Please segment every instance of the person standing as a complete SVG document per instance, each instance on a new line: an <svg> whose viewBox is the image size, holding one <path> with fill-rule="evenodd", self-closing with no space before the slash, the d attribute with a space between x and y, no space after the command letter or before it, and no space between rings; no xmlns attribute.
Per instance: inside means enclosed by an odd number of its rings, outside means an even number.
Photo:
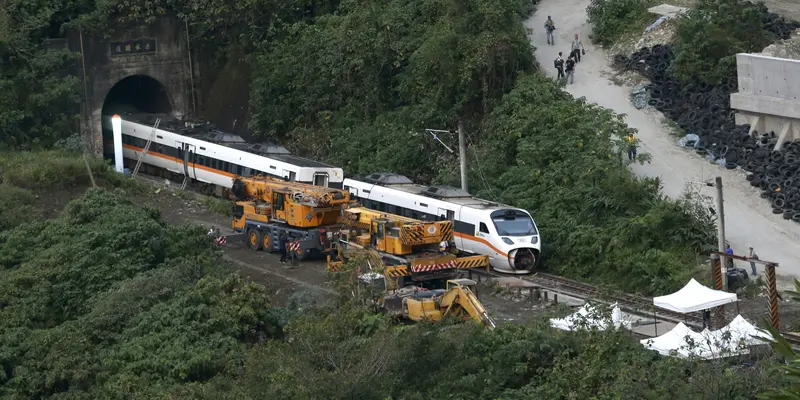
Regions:
<svg viewBox="0 0 800 400"><path fill-rule="evenodd" d="M731 268L734 266L734 262L733 258L730 257L726 257L726 269ZM725 253L729 255L734 255L734 253L730 245L728 244L726 248Z"/></svg>
<svg viewBox="0 0 800 400"><path fill-rule="evenodd" d="M574 59L571 55L567 60L565 64L566 81L571 85L574 81L575 61Z"/></svg>
<svg viewBox="0 0 800 400"><path fill-rule="evenodd" d="M564 72L564 61L562 57L562 52L559 52L557 57L554 62L554 65L557 70L558 75L556 80L560 80L565 77Z"/></svg>
<svg viewBox="0 0 800 400"><path fill-rule="evenodd" d="M281 256L280 261L283 265L286 261L287 251L287 246L288 238L286 234L285 233L280 236L279 245Z"/></svg>
<svg viewBox="0 0 800 400"><path fill-rule="evenodd" d="M547 43L551 45L554 45L554 39L553 32L555 29L554 23L551 18L551 16L548 16L544 26L546 32L547 38Z"/></svg>
<svg viewBox="0 0 800 400"><path fill-rule="evenodd" d="M626 137L625 135L625 140L627 144L627 148L628 156L630 161L635 161L637 156L637 139L632 130L628 130Z"/></svg>
<svg viewBox="0 0 800 400"><path fill-rule="evenodd" d="M575 58L576 62L580 62L581 57L581 53L585 54L585 50L581 41L579 38L579 34L575 32L574 40L572 43L572 48L571 46L572 51L571 55Z"/></svg>
<svg viewBox="0 0 800 400"><path fill-rule="evenodd" d="M758 256L754 251L753 247L749 247L749 258L756 260L760 260ZM752 275L757 275L757 271L755 262L750 262L751 269L752 273Z"/></svg>

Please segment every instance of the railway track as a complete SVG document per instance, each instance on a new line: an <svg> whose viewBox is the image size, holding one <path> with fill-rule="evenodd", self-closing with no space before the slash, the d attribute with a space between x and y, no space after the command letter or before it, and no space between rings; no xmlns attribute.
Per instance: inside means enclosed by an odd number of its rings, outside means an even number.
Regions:
<svg viewBox="0 0 800 400"><path fill-rule="evenodd" d="M616 303L624 311L643 316L655 316L659 319L675 323L682 322L686 325L701 329L703 325L702 317L695 314L683 314L673 311L656 308L653 304L652 298L624 293L604 291L596 286L555 275L543 273L539 273L529 276L513 276L479 270L473 270L472 272L491 277L514 278L531 283L542 289L547 289L573 297L585 300L590 298L609 303ZM800 333L782 331L782 335L795 349L800 349Z"/></svg>

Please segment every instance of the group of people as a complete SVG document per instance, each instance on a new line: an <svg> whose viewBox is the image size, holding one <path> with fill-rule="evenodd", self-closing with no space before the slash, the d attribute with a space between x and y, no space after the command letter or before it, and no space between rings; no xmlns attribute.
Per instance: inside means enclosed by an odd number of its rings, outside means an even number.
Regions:
<svg viewBox="0 0 800 400"><path fill-rule="evenodd" d="M585 49L579 37L579 33L575 33L573 43L572 41L570 53L566 60L563 59L563 53L559 52L557 57L554 61L554 65L558 73L557 80L565 79L567 83L571 84L574 83L575 65L581 61L581 55L585 55ZM555 25L550 15L545 23L545 29L548 44L554 45L554 35Z"/></svg>

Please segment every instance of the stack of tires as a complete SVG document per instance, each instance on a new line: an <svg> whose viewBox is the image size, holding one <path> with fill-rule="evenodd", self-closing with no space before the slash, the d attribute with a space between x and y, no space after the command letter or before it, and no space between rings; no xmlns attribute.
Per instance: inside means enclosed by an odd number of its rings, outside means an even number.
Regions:
<svg viewBox="0 0 800 400"><path fill-rule="evenodd" d="M778 140L774 132L749 134L750 125L736 125L734 121L734 111L730 109L730 94L737 89L736 77L732 76L721 84L713 85L701 82L684 82L669 73L668 69L675 55L670 45L657 45L649 48L643 48L627 57L623 55L615 56L615 63L618 67L639 72L650 80L649 90L651 94L649 104L669 118L687 133L695 133L700 139L695 148L697 153L725 165L729 169L740 167L749 172L747 178L751 185L762 190L761 196L768 200L773 213L782 215L784 219L800 222L800 140L783 143L779 150L773 150ZM793 30L800 28L800 23L784 19L767 11L766 7L761 6L765 30L782 39L787 39Z"/></svg>

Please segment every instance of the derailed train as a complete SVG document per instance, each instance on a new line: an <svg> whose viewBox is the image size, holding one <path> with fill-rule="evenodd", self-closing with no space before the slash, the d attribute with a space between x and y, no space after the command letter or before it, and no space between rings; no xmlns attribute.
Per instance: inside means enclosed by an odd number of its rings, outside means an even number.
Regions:
<svg viewBox="0 0 800 400"><path fill-rule="evenodd" d="M352 198L359 200L365 207L418 219L448 219L454 221L455 245L462 252L489 256L492 267L500 273L525 274L532 272L539 263L541 248L540 233L531 215L525 210L473 197L462 190L446 186L425 186L415 184L405 176L388 173L378 173L367 176L363 180L345 179L342 169L312 160L292 155L284 148L270 144L248 144L241 137L220 132L211 125L202 121L181 120L165 115L141 114L124 114L122 118L123 157L127 166L135 165L148 141L153 140L141 163L151 173L161 170L199 182L210 191L219 195L231 187L232 177L262 174L320 186L348 189ZM111 138L111 116L103 116L104 137ZM104 150L107 156L113 157L113 140L106 140ZM161 120L155 131L153 125L160 116Z"/></svg>

